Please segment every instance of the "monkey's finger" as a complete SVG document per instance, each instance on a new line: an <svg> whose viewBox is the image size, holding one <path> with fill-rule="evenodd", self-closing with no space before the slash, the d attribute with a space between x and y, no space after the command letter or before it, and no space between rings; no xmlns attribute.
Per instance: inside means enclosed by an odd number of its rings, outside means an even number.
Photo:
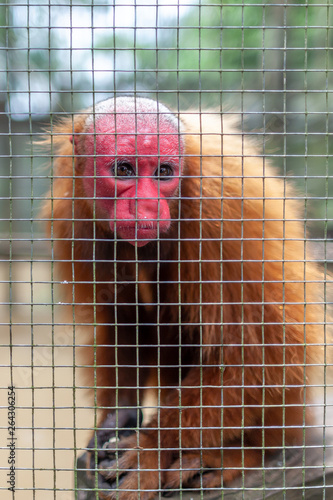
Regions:
<svg viewBox="0 0 333 500"><path fill-rule="evenodd" d="M137 468L137 461L135 456L132 456L132 452L121 453L121 451L115 450L113 457L105 460L99 464L100 472L106 479L111 484L121 477L124 476L134 468Z"/></svg>
<svg viewBox="0 0 333 500"><path fill-rule="evenodd" d="M103 476L103 472L101 471L102 472L98 474L98 481L99 497L109 499L110 497L110 492L116 490L120 487L124 480L124 478L120 477L117 481L110 482Z"/></svg>
<svg viewBox="0 0 333 500"><path fill-rule="evenodd" d="M190 478L189 478L187 482L186 487L192 489L205 489L219 487L222 485L221 471L215 471L207 469L197 473Z"/></svg>
<svg viewBox="0 0 333 500"><path fill-rule="evenodd" d="M140 409L139 413L136 408L120 408L118 410L108 414L106 418L102 423L99 429L94 434L88 444L87 451L94 451L97 449L98 453L101 454L100 459L101 461L105 456L104 450L107 444L110 440L117 439L117 436L122 437L130 435L134 430L136 428L141 426L143 417Z"/></svg>
<svg viewBox="0 0 333 500"><path fill-rule="evenodd" d="M178 488L182 485L186 486L193 477L193 476L197 474L200 469L201 465L200 456L187 454L189 455L183 455L182 460L178 459L175 461L165 473L164 488Z"/></svg>

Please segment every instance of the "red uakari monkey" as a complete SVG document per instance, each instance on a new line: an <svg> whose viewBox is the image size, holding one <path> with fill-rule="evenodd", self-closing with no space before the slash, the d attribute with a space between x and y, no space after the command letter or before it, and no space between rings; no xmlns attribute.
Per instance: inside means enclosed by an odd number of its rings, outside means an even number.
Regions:
<svg viewBox="0 0 333 500"><path fill-rule="evenodd" d="M97 405L103 408L99 444L108 439L107 427L116 427L117 418L107 415L112 408L141 406L146 386L158 388L158 409L149 422L137 432L125 437L110 431L113 438L91 463L101 469L100 484L106 498L151 500L159 489L220 487L223 481L230 481L245 469L263 465L263 452L302 442L306 419L308 365L319 363L316 345L320 343L321 317L317 308L319 275L314 264L305 261L304 229L295 198L250 141L237 133L219 113L194 113L174 114L162 104L146 98L121 97L102 102L81 114L63 121L54 131L53 142L56 152L53 193L48 213L55 254L62 278L68 282L69 301L75 302L76 323L91 324L90 365L94 361L97 374Z"/></svg>

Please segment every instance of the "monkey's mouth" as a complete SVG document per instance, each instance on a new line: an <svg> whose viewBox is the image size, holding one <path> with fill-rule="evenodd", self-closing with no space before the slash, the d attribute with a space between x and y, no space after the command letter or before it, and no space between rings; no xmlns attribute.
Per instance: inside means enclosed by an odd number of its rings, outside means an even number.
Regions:
<svg viewBox="0 0 333 500"><path fill-rule="evenodd" d="M114 223L114 231L118 236L127 241L133 245L143 246L147 244L149 241L157 239L159 234L164 232L168 229L170 224L169 221L145 221L135 222L129 221L128 225Z"/></svg>
<svg viewBox="0 0 333 500"><path fill-rule="evenodd" d="M131 229L129 230L135 229L139 230L144 229L150 229L157 230L158 224L151 221L148 221L143 223L139 222L133 224L130 221L128 225L123 225L122 223L120 226L117 222L115 225L116 230L124 230Z"/></svg>
<svg viewBox="0 0 333 500"><path fill-rule="evenodd" d="M143 223L139 222L134 223L130 222L127 225L115 223L114 228L115 232L123 234L129 233L130 234L136 234L134 233L140 234L147 231L149 232L152 231L157 234L158 230L158 224L154 222L150 221L148 221Z"/></svg>

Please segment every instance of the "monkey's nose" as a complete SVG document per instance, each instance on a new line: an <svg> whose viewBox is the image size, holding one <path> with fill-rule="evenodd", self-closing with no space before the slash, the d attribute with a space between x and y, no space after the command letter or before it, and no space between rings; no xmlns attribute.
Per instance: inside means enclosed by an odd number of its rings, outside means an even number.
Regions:
<svg viewBox="0 0 333 500"><path fill-rule="evenodd" d="M158 199L146 198L137 198L139 199L132 200L130 204L130 212L135 218L145 220L158 220L160 212L161 212L160 203Z"/></svg>

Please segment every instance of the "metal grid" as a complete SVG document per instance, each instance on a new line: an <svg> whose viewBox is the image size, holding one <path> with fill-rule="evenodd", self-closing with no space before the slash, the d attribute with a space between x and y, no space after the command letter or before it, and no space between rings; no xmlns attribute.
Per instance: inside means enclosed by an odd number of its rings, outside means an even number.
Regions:
<svg viewBox="0 0 333 500"><path fill-rule="evenodd" d="M47 499L98 498L98 475L87 475L84 451L101 445L98 432L88 447L91 431L100 427L99 407L108 405L98 392L105 342L99 349L100 311L108 307L121 310L120 300L129 293L135 311L132 319L135 359L128 365L128 385L136 390L136 417L144 404L144 425L155 413L160 446L154 466L158 473L157 499L166 491L162 461L163 412L165 332L174 328L177 333L172 371L176 376L175 390L179 389L177 421L178 439L172 448L179 458L179 484L174 485L174 498L332 498L332 378L330 326L330 282L332 219L332 8L329 2L229 2L125 1L114 2L0 2L0 149L1 159L0 182L1 409L0 488L2 498ZM183 245L183 227L190 227L194 214L182 211L180 197L174 227L178 228L177 237L157 236L149 266L143 265L140 250L134 246L131 270L119 253L119 238L106 235L114 257L103 265L112 270L113 287L99 287L98 264L98 219L96 187L94 183L93 217L85 222L93 230L91 259L79 255L76 234L76 208L66 217L69 233L60 237L54 219L56 202L77 192L59 194L59 161L70 155L73 177L78 161L75 149L59 152L59 138L69 133L58 128L59 120L69 115L68 127L74 131L74 114L91 105L96 149L96 104L104 99L126 95L150 97L187 119L199 115L197 138L199 168L196 176L189 169L179 189L185 195L189 177L196 177L197 197L188 196L199 211L199 229L192 241L199 272L197 278L183 274L191 245ZM264 422L271 386L262 380L263 399L246 401L249 373L259 366L265 380L270 341L264 335L270 321L264 313L252 321L261 327L261 360L248 359L249 304L258 312L246 274L251 259L247 255L248 244L262 239L262 252L251 260L261 262L256 280L260 285L261 306L267 305L265 291L271 282L264 274L270 263L270 216L283 226L283 235L272 239L281 252L275 260L283 269L274 305L282 310L281 335L276 343L283 348L282 377L283 400L274 401L282 410L282 422L272 422L283 431L278 455L267 456L264 436L260 447L246 443L248 435ZM233 388L242 395L237 414L241 419L238 440L214 447L221 457L220 466L207 465L204 433L215 426L205 419L205 397L215 384L205 377L206 331L211 320L220 331L221 344L214 343L209 347L219 353L214 362L221 374L219 427L222 437L229 427L222 422L228 406L223 404L223 395L228 393L222 373L233 363L223 342L231 328L240 328L233 349L240 348L241 358ZM301 440L294 446L287 442L288 393L294 389L288 378L288 369L299 369L289 358L286 337L291 320L287 286L298 281L290 277L289 269L302 267L304 317L300 319L305 368L300 386L306 395L295 410L301 409ZM188 448L181 448L188 430L182 425L182 413L199 411L200 449L195 449L199 463L191 492L186 486ZM139 348L142 332L149 328L157 332L150 346L157 352L151 360L156 369L156 376L148 379L143 402L139 394ZM169 303L170 317L165 316L162 300L167 277L161 270L168 260L163 249L166 241L175 249L177 270L176 295ZM214 469L220 474L232 466L222 460L229 446L244 453L239 475L234 482L204 484ZM212 196L222 216L214 221L220 229L207 238L207 182L213 178L220 187L220 195ZM90 308L77 292L77 260L85 260L92 270ZM191 333L186 317L184 293L190 280L198 290L197 322ZM248 234L245 211L265 196L260 236ZM200 384L189 387L200 396L186 405L180 389L188 366L199 368ZM109 408L116 415L117 438L123 427L122 390L111 379L108 393L117 394ZM204 148L208 136L215 138L215 149L219 145L220 175L215 177L204 170L211 152ZM239 195L223 192L224 171L232 160L239 164L232 177L242 187ZM240 264L240 275L230 281L225 275L228 240L236 242L234 260ZM258 193L246 197L249 159L262 169ZM220 286L214 301L220 304L220 318L207 318L205 298L213 284ZM321 355L313 361L306 360L306 343L314 321ZM235 290L231 307L240 309L237 324L231 324L224 315L228 290ZM71 243L71 277L61 277L62 248ZM246 408L259 405L262 422L246 422ZM210 259L220 262L215 279L205 278L205 266ZM116 316L107 321L109 331L123 331L127 321ZM261 462L249 466L245 458L249 445L253 453L260 448ZM295 223L290 232L287 221L295 199L300 204ZM301 252L290 256L287 240L299 240ZM228 207L227 196L239 201L241 209L235 216ZM205 132L203 114L209 111L215 129ZM217 238L219 254L207 255L208 243ZM305 408L315 409L316 420L305 422ZM224 236L223 224L236 227L233 238ZM133 498L149 498L138 483ZM115 353L121 358L123 340L116 337ZM270 192L272 171L281 190ZM283 209L283 217L271 207L274 198ZM315 306L319 309L309 322L305 312ZM311 274L312 260L319 263L317 275ZM122 362L115 358L115 372L120 374ZM314 442L305 441L310 429L314 430ZM308 378L311 365L316 365L315 378ZM183 126L181 135L186 139L192 132ZM229 153L228 144L235 140L238 147ZM307 287L304 279L309 269L312 279ZM95 455L89 464L101 465ZM41 213L44 205L51 207L51 212ZM47 139L50 151L39 144ZM83 357L87 346L93 357ZM45 233L46 219L50 221L49 233ZM221 118L225 140L221 144ZM306 396L311 391L314 397L307 402Z"/></svg>

